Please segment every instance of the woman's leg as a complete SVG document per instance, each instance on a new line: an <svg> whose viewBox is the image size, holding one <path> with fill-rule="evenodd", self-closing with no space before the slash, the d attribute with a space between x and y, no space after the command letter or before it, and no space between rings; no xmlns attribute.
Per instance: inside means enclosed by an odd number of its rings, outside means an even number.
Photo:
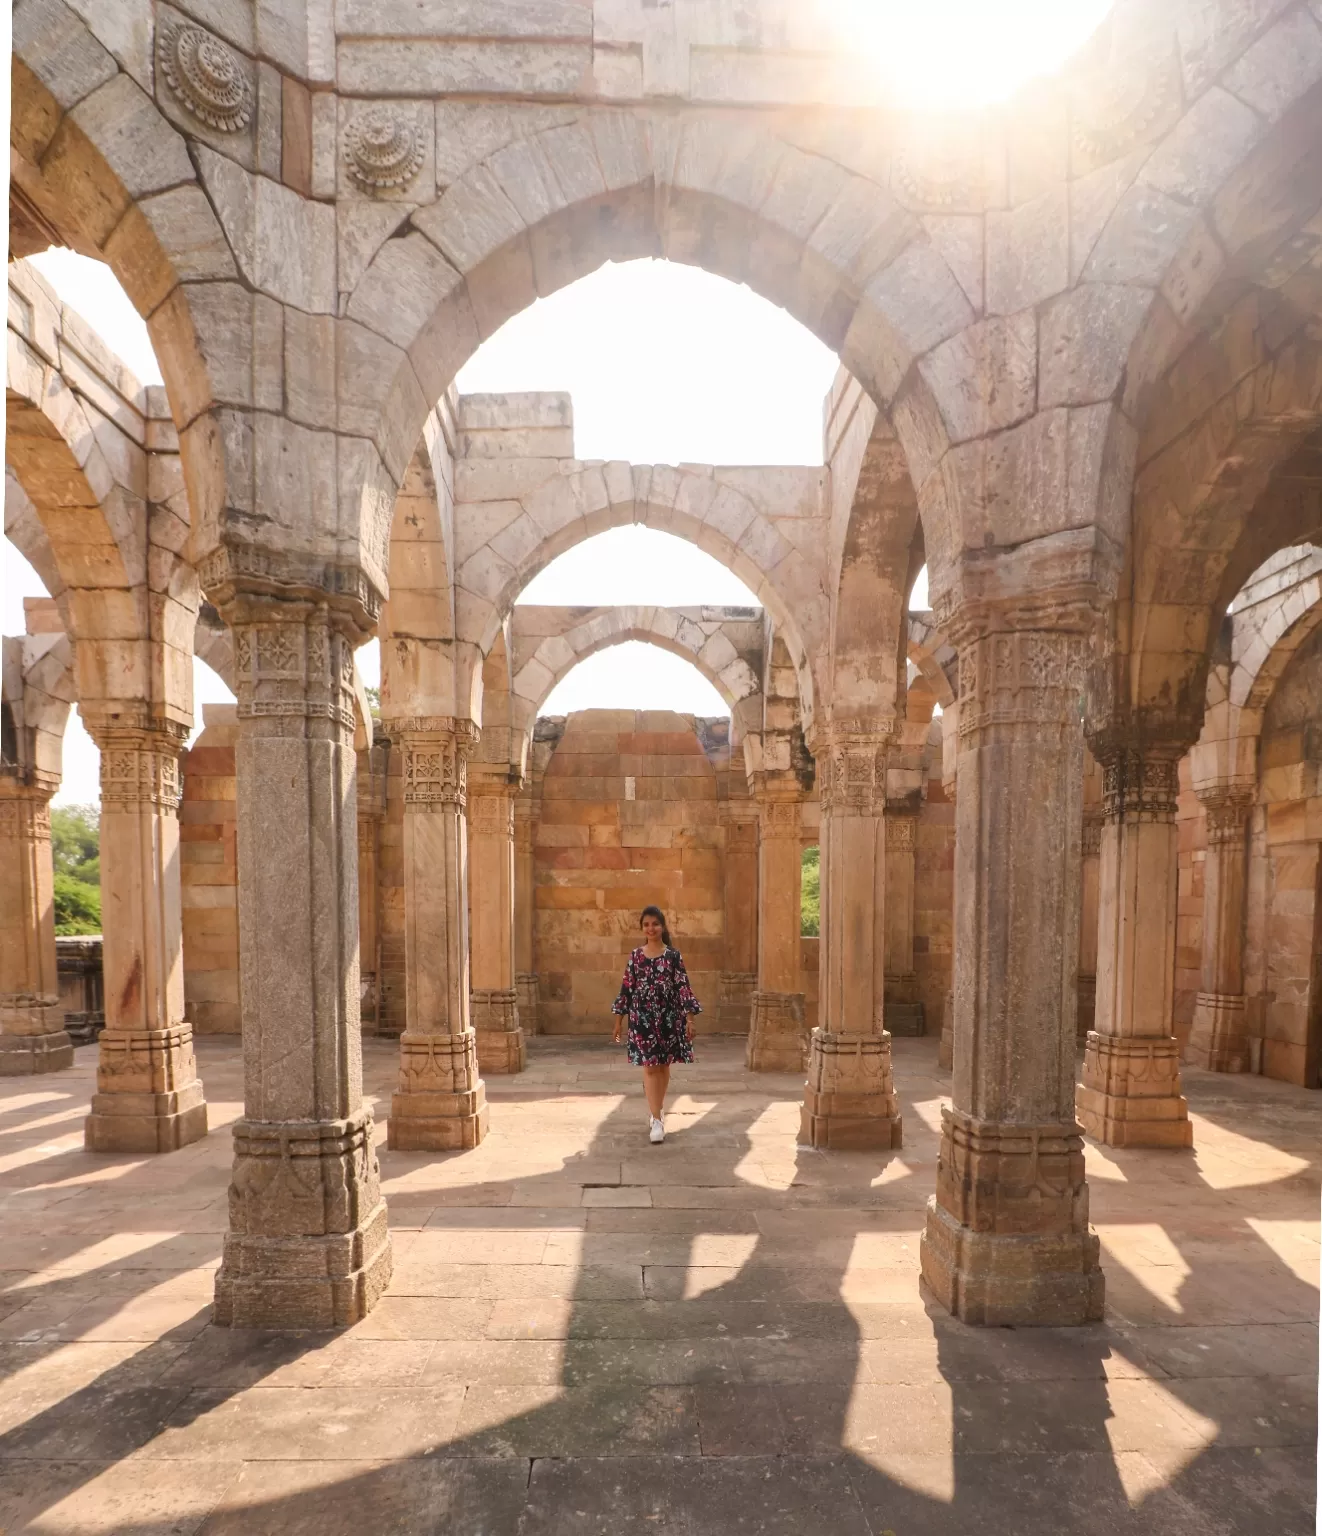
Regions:
<svg viewBox="0 0 1322 1536"><path fill-rule="evenodd" d="M645 1092L650 1114L655 1118L662 1115L669 1074L669 1066L648 1066L643 1067Z"/></svg>

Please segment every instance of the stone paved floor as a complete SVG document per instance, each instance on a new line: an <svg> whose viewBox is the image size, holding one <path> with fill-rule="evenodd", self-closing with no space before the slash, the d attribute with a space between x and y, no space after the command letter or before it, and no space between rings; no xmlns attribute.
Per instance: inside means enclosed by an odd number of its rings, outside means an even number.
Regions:
<svg viewBox="0 0 1322 1536"><path fill-rule="evenodd" d="M942 1091L932 1041L896 1041L896 1077L906 1110L906 1148L896 1155L820 1154L795 1147L799 1086L790 1078L746 1076L735 1041L705 1042L698 1067L678 1070L667 1144L648 1146L638 1076L603 1047L534 1041L529 1072L490 1083L492 1136L476 1153L435 1158L381 1152L397 1255L391 1292L367 1321L342 1335L270 1335L208 1326L240 1076L237 1046L205 1040L198 1050L214 1127L207 1141L166 1158L88 1157L80 1147L94 1052L60 1078L0 1082L0 1529L46 1533L426 1533L451 1536L781 1533L851 1536L1262 1533L1291 1536L1313 1531L1322 1097L1263 1080L1187 1075L1198 1145L1196 1153L1089 1151L1094 1213L1108 1276L1108 1322L1081 1330L969 1330L924 1300L917 1273L918 1232L933 1177ZM384 1109L395 1057L389 1044L366 1042L366 1082Z"/></svg>

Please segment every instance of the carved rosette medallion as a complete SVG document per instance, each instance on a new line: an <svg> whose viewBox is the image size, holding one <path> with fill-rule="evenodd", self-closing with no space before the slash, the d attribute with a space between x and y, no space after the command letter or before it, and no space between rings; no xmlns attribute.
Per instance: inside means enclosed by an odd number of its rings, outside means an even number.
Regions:
<svg viewBox="0 0 1322 1536"><path fill-rule="evenodd" d="M156 40L158 69L177 98L197 118L220 132L233 133L246 127L252 115L252 89L244 64L232 49L203 29L190 25L163 25Z"/></svg>
<svg viewBox="0 0 1322 1536"><path fill-rule="evenodd" d="M1178 789L1178 758L1168 753L1146 752L1134 747L1117 747L1106 753L1102 761L1103 775L1103 813L1106 820L1134 822L1174 822Z"/></svg>
<svg viewBox="0 0 1322 1536"><path fill-rule="evenodd" d="M798 839L800 827L799 801L790 799L764 800L759 808L762 839L787 838Z"/></svg>
<svg viewBox="0 0 1322 1536"><path fill-rule="evenodd" d="M894 154L891 172L892 188L909 207L938 213L981 209L985 201L981 183L981 150L974 144L937 146L926 144L900 147Z"/></svg>
<svg viewBox="0 0 1322 1536"><path fill-rule="evenodd" d="M1173 57L1158 64L1144 66L1136 62L1112 66L1080 82L1075 90L1071 108L1072 143L1076 157L1090 165L1100 165L1115 160L1152 138L1160 127L1177 114L1180 104L1179 72Z"/></svg>
<svg viewBox="0 0 1322 1536"><path fill-rule="evenodd" d="M402 188L413 180L422 165L425 150L418 124L397 108L387 104L377 104L357 113L345 127L341 152L348 174L359 187L369 192Z"/></svg>

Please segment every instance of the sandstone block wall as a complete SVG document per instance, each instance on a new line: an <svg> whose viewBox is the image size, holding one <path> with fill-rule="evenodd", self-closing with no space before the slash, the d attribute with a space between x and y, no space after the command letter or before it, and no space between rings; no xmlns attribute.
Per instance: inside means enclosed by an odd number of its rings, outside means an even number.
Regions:
<svg viewBox="0 0 1322 1536"><path fill-rule="evenodd" d="M182 801L180 809L180 855L186 1015L197 1033L240 1033L235 750L238 730L235 705L209 704L203 707L204 728L192 749L182 753Z"/></svg>
<svg viewBox="0 0 1322 1536"><path fill-rule="evenodd" d="M725 829L720 822L717 771L700 743L693 719L669 712L589 710L570 715L544 769L534 849L534 949L540 984L540 1028L543 1033L602 1033L611 1028L610 1009L629 950L638 942L638 915L651 902L663 907L704 1011L695 1027L712 1029L718 1010L725 949L724 924Z"/></svg>

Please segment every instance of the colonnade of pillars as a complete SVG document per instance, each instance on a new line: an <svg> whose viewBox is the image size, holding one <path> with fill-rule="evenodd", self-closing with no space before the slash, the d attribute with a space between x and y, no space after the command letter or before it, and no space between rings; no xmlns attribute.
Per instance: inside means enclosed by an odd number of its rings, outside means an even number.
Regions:
<svg viewBox="0 0 1322 1536"><path fill-rule="evenodd" d="M1083 741L1077 707L1087 639L1080 629L986 628L960 637L951 1107L944 1112L937 1181L922 1246L923 1272L938 1298L969 1322L1077 1322L1100 1314L1102 1287L1096 1239L1089 1234L1080 1126L1111 1144L1188 1145L1189 1131L1171 1024L1176 871L1176 753L1123 746L1099 749L1105 778L1098 866L1097 1004L1076 1104L1074 1073ZM352 653L361 636L326 603L236 596L230 604L238 691L237 816L243 859L239 890L246 1105L235 1129L229 1234L216 1284L218 1322L316 1327L361 1317L388 1283L392 1256L368 1109L362 1104L358 988ZM387 1138L399 1150L451 1150L477 1145L488 1127L482 1071L516 1071L524 1060L518 1001L531 992L531 932L517 920L516 888L531 881L531 831L508 770L471 762L478 734L463 720L427 717L391 722L403 759L407 1019ZM179 731L113 715L91 722L102 751L106 1025L87 1141L94 1150L169 1150L205 1133L206 1114L183 1006L177 822ZM819 1148L901 1145L884 1003L888 970L904 965L901 925L887 919L887 900L912 901L912 839L886 798L897 727L884 721L836 730L818 750L822 862L821 1026L810 1039L801 1139ZM801 788L792 775L763 775L751 803L730 810L732 856L758 861L758 923L749 1064L798 1070L803 1060L802 998L798 991ZM30 1071L70 1060L57 1020L48 896L48 789L0 780L0 836L14 845L3 890L8 936L3 948L3 1062L21 1039ZM1204 979L1192 1052L1210 1065L1235 1066L1243 1049L1242 931L1247 798L1211 789ZM469 860L476 894L470 964Z"/></svg>

